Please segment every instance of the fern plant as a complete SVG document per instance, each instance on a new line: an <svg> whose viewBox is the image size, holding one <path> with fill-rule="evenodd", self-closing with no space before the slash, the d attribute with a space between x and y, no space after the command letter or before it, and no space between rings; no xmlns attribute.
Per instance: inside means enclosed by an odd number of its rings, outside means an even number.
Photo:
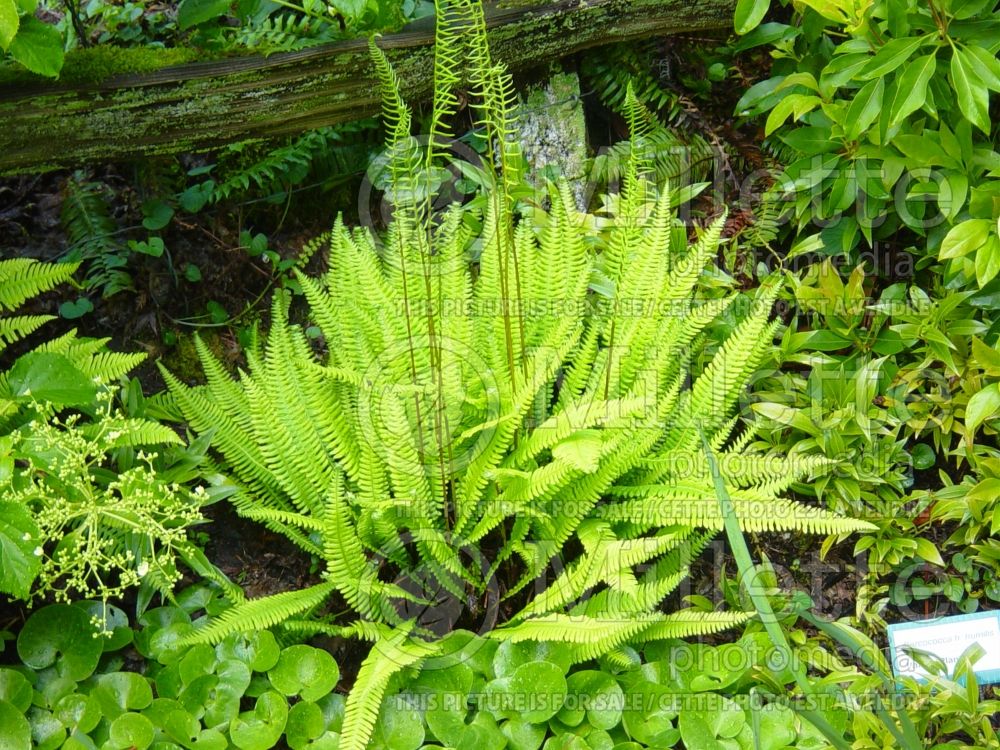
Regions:
<svg viewBox="0 0 1000 750"><path fill-rule="evenodd" d="M523 184L513 122L511 80L490 58L481 6L471 0L438 3L438 41L430 137L417 141L395 75L374 42L370 49L383 84L394 217L382 239L337 220L327 238L331 269L319 279L298 274L312 323L322 332L323 347L316 352L301 326L290 321L289 296L274 298L270 333L247 352L247 368L234 380L202 343L198 347L208 382L192 388L161 367L176 406L193 429L210 436L241 489L232 497L238 512L286 536L325 564L322 584L238 605L187 638L212 643L233 632L284 623L301 633L330 632L380 641L360 674L344 725L355 728L345 747L364 748L390 673L419 662L435 648L414 640L423 627L405 614L420 597L404 584L416 571L461 601L479 601L498 579L515 614L491 634L496 638L570 641L579 661L619 651L625 643L711 632L743 621L746 613L662 613L659 605L684 577L689 560L723 524L698 433L703 431L716 451L746 529L846 533L869 525L779 498L792 481L825 468L824 460L748 455L749 432L731 439L738 396L772 341L777 324L768 320L776 286L765 286L703 371L692 372L688 356L707 324L734 304L736 297L699 304L693 299L699 275L717 250L723 219L714 222L689 249L671 211L670 191L651 182L640 148L627 163L621 193L606 203L613 215L597 218L577 211L568 185L552 186L543 204L517 203ZM484 168L493 181L481 202L432 211L434 171L458 105L455 91L464 81L487 142ZM559 557L562 570L542 592L529 594ZM631 96L628 117L637 130L645 115ZM324 614L332 598L341 614Z"/></svg>
<svg viewBox="0 0 1000 750"><path fill-rule="evenodd" d="M65 183L61 219L69 244L68 249L63 260L69 262L84 262L86 270L86 286L92 289L100 289L103 297L109 297L118 292L132 288L133 280L127 269L129 253L123 243L117 239L119 228L110 213L107 187L101 182L87 179L82 172L76 172Z"/></svg>

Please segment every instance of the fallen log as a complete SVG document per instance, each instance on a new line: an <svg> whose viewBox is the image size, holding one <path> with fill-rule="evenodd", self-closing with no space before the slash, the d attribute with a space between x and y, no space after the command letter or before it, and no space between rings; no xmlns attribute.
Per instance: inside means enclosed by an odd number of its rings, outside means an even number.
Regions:
<svg viewBox="0 0 1000 750"><path fill-rule="evenodd" d="M143 73L109 74L100 81L81 84L0 85L0 174L45 170L88 163L203 150L238 141L262 140L368 116L378 111L379 94L364 40L353 40L264 57L259 55L186 63ZM513 70L535 66L594 46L669 33L728 28L731 24L735 0L562 0L540 4L536 1L526 6L488 8L487 21L493 56ZM414 102L431 92L434 30L427 22L381 38L379 43L398 72L405 97Z"/></svg>

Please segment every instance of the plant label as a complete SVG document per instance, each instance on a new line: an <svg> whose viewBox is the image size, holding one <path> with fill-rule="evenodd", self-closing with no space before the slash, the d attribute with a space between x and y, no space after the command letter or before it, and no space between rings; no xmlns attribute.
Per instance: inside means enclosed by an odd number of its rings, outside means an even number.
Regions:
<svg viewBox="0 0 1000 750"><path fill-rule="evenodd" d="M893 669L897 676L907 676L923 679L930 673L908 653L906 649L916 649L931 654L945 664L950 677L960 656L973 644L978 644L985 652L973 667L979 683L1000 683L1000 611L985 612L889 625L888 636Z"/></svg>

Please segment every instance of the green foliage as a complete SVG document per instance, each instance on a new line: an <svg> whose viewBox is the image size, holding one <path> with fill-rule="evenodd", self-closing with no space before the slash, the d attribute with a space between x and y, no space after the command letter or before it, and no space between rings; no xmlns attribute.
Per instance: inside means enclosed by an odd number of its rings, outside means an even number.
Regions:
<svg viewBox="0 0 1000 750"><path fill-rule="evenodd" d="M208 384L191 388L163 368L174 403L192 429L210 437L241 489L232 499L239 513L283 534L322 562L323 584L244 603L187 637L184 643L212 643L237 632L289 621L292 631L364 634L377 642L348 701L345 722L355 748L378 736L376 717L382 694L398 671L439 653L425 623L406 614L443 594L464 603L488 596L493 579L505 580L514 615L494 636L514 642L565 642L572 661L585 661L632 643L713 632L745 620L743 613L659 612L659 605L684 577L688 563L723 521L716 503L704 500L712 485L697 436L704 429L717 449L728 442L739 392L771 344L776 325L768 320L776 286L770 284L742 311L704 369L694 369L686 354L708 324L733 305L735 297L698 304L692 296L701 271L717 250L722 221L714 222L690 248L671 214L671 192L647 180L649 165L639 150L622 170L623 186L600 218L577 212L568 185L552 186L543 204L517 201L526 194L511 122L511 81L491 62L479 3L450 4L439 28L431 135L423 145L410 136L411 113L399 95L395 75L373 43L372 51L383 85L393 220L382 238L337 222L327 238L330 270L319 280L296 274L323 346L318 354L301 326L290 323L289 295L275 296L268 336L247 351L247 368L234 380L203 344L198 344ZM746 453L747 434L724 451L726 477L738 485L734 500L750 528L842 533L868 526L777 498L795 479L825 467L825 459L796 462ZM454 112L461 67L470 83L473 112L487 145L486 162L499 168L480 201L432 210L438 159ZM562 570L535 598L521 595L561 553ZM648 115L633 97L627 114L637 138L649 132ZM350 610L335 618L316 612L335 589Z"/></svg>
<svg viewBox="0 0 1000 750"><path fill-rule="evenodd" d="M144 359L144 355L110 353L104 339L78 339L72 331L22 354L0 374L0 488L5 519L0 526L0 591L21 598L50 594L66 602L74 595L100 598L105 602L141 582L166 593L180 576L175 563L179 556L203 576L224 580L186 538L188 526L201 521L200 506L209 499L203 488L193 491L179 485L192 479L204 447L179 451L180 440L171 429L137 415L128 417L112 405L118 389L113 384ZM28 259L0 260L0 310L10 310L71 277L77 264L47 264ZM45 315L17 315L0 318L0 352L53 318ZM135 449L157 447L162 456Z"/></svg>
<svg viewBox="0 0 1000 750"><path fill-rule="evenodd" d="M700 500L709 484L695 450L699 423L719 446L727 439L738 391L771 340L770 290L763 293L689 390L680 388L688 373L681 354L726 304L691 306L691 291L705 262L715 253L719 221L687 252L665 250L682 235L673 230L667 190L658 194L632 164L606 234L576 212L567 189L552 190L550 210L535 206L524 220L514 216L506 82L491 73L475 4L456 6L470 17L472 74L481 114L503 169L478 221L485 228L475 244L458 205L438 219L425 209L425 165L434 162L436 143L419 158L408 135L409 112L394 93L392 72L376 57L389 88L385 101L397 210L380 256L371 236L336 224L329 238L331 270L319 281L298 275L327 352L317 360L302 329L288 322L288 298L276 297L267 342L248 353L248 369L234 382L202 345L208 385L191 389L164 371L176 405L195 431L208 431L242 488L233 501L240 512L285 535L326 563L325 577L360 616L397 624L408 592L379 578L379 566L391 564L410 576L423 568L446 592L482 595L492 575L510 576L514 593L539 576L550 558L574 538L583 548L551 586L516 617L510 637L572 639L588 657L669 622L654 609L682 577L685 544L703 544L696 528L721 528L718 510ZM774 498L798 476L821 467L824 462L777 463L764 470L729 470L741 487L737 500L755 528L790 528L831 533L865 526ZM440 79L448 80L459 57L439 44L438 132L452 104ZM205 640L264 623L261 603L241 621L237 613L205 633ZM462 560L463 547L497 549L483 570ZM594 277L606 279L603 293L589 288ZM670 632L701 632L695 621ZM580 596L602 585L609 588L582 602ZM744 453L739 445L726 455L734 464ZM644 562L653 566L639 578L633 569ZM475 269L468 261L478 243Z"/></svg>
<svg viewBox="0 0 1000 750"><path fill-rule="evenodd" d="M752 32L742 45L774 44L776 61L771 78L754 85L741 99L737 112L745 117L768 113L764 134L775 136L789 149L791 160L780 181L800 233L817 220L825 226L818 234L819 245L828 255L851 252L864 236L866 243L890 242L900 231L922 239L920 252L930 264L935 258L944 263L944 279L950 284L987 285L1000 271L1000 237L996 228L999 155L995 152L988 112L990 92L1000 91L1000 67L995 56L1000 44L1000 28L990 2L965 3L821 2L804 2L794 25L769 24ZM768 3L742 2L740 10L746 18L736 26L749 31Z"/></svg>
<svg viewBox="0 0 1000 750"><path fill-rule="evenodd" d="M0 461L6 468L0 486L6 506L17 511L23 530L18 546L23 556L29 547L30 553L18 566L0 565L5 591L20 596L53 594L58 601L96 597L105 602L146 581L165 593L181 578L175 560L195 554L187 538L187 528L202 521L200 507L206 497L203 487L193 492L175 483L156 453L139 452L133 456L130 449L150 447L161 450L181 442L173 431L155 422L125 417L112 408L113 390L96 394L85 379L98 403L97 417L83 424L78 413L64 419L43 414L0 439ZM110 459L117 452L119 461Z"/></svg>
<svg viewBox="0 0 1000 750"><path fill-rule="evenodd" d="M61 211L61 220L66 233L69 246L65 259L72 262L85 263L87 270L87 286L100 289L105 298L132 287L132 279L127 269L129 252L119 238L119 227L110 214L110 201L107 188L102 183L87 179L83 173L77 172L65 182L65 194Z"/></svg>
<svg viewBox="0 0 1000 750"><path fill-rule="evenodd" d="M36 0L0 0L0 52L6 52L18 63L31 72L48 77L58 77L63 64L64 53L62 36L56 28L35 18Z"/></svg>
<svg viewBox="0 0 1000 750"><path fill-rule="evenodd" d="M175 605L148 610L133 629L121 609L94 601L47 606L31 614L15 641L20 664L0 671L0 739L21 738L26 728L39 748L148 747L170 743L186 747L233 747L265 750L282 742L294 750L328 747L410 750L426 746L510 748L597 747L663 748L682 742L689 748L714 740L742 750L760 747L815 748L819 733L784 705L762 701L755 688L763 682L782 686L788 679L762 633L747 633L734 644L715 646L666 640L637 651L628 648L623 666L601 661L573 667L567 645L499 642L456 630L435 646L421 642L403 643L400 630L395 646L376 648L356 679L356 690L379 684L376 714L356 719L336 689L340 670L329 652L302 644L284 645L267 630L228 637L215 646L178 644L207 615L217 615L229 606L216 589L200 585L178 592ZM850 714L847 705L832 701L821 709L838 728L845 729ZM125 671L124 657L134 651L144 659L142 671ZM411 668L416 648L418 655L436 649L419 670ZM356 727L359 720L371 723L363 732Z"/></svg>

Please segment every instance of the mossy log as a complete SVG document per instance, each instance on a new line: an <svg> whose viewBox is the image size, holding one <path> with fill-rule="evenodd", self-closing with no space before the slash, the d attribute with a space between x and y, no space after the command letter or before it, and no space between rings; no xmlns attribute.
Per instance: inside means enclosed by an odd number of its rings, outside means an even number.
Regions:
<svg viewBox="0 0 1000 750"><path fill-rule="evenodd" d="M261 140L364 117L378 111L379 93L364 39L262 57L257 55L175 65L176 54L159 70L146 59L138 66L125 55L120 63L95 65L97 80L86 80L86 71L75 70L74 82L0 84L0 173L32 172L87 163L203 150L238 141ZM598 45L663 34L730 27L735 0L559 0L542 4L519 1L515 7L488 7L487 16L493 55L513 70L535 66ZM421 23L381 38L379 42L398 72L405 96L412 102L424 98L432 91L433 23Z"/></svg>

